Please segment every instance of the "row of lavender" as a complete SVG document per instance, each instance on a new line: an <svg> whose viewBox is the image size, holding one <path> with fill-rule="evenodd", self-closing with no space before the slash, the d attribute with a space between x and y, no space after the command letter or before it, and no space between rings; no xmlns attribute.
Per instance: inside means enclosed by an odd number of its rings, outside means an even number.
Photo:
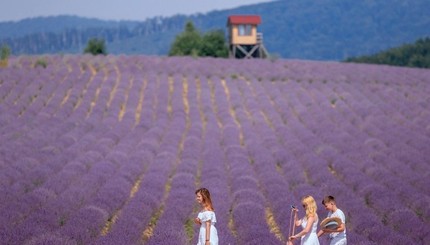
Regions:
<svg viewBox="0 0 430 245"><path fill-rule="evenodd" d="M219 221L220 239L223 244L281 244L287 235L290 204L297 204L303 194L313 194L318 201L326 194L336 195L348 216L348 233L351 243L379 244L383 241L392 244L429 242L429 202L428 182L429 100L428 71L377 66L296 61L247 61L204 59L144 57L125 57L53 56L46 69L33 68L35 57L20 57L13 60L10 67L1 71L0 83L1 136L1 193L5 198L0 207L4 216L1 221L2 239L8 243L38 244L49 240L62 243L133 244L139 243L158 244L188 244L194 242L197 230L189 224L196 214L193 192L198 186L207 186L212 192ZM320 206L320 218L326 215Z"/></svg>

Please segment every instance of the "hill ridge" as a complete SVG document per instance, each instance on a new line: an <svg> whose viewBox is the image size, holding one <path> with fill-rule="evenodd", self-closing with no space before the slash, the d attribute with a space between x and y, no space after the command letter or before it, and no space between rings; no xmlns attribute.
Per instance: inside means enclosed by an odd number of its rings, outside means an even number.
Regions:
<svg viewBox="0 0 430 245"><path fill-rule="evenodd" d="M264 36L265 45L269 52L284 58L310 59L317 60L341 60L351 57L362 55L371 54L406 43L414 42L416 39L430 36L430 18L427 13L430 12L430 8L426 0L361 1L346 0L342 1L335 0L309 1L292 0L290 1L276 1L251 5L225 10L212 11L205 14L185 15L177 15L169 17L154 17L142 22L126 22L122 24L115 23L110 28L94 27L84 30L65 30L61 33L48 33L34 34L24 37L2 39L0 43L6 43L11 46L15 54L35 54L64 52L81 53L84 45L89 38L97 36L104 37L107 41L108 52L115 54L133 54L166 55L175 35L182 31L187 20L192 20L198 29L204 32L213 29L225 29L227 16L233 14L258 14L262 16L262 23L260 29ZM64 40L65 37L74 41Z"/></svg>

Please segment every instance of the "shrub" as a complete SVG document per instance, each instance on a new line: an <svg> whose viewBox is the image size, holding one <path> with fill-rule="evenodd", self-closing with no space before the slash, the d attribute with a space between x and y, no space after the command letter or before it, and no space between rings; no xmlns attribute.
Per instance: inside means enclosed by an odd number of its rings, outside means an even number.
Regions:
<svg viewBox="0 0 430 245"><path fill-rule="evenodd" d="M84 51L84 53L89 53L93 55L97 55L101 54L103 55L107 55L107 52L105 43L104 39L101 39L93 38L89 40L87 45Z"/></svg>
<svg viewBox="0 0 430 245"><path fill-rule="evenodd" d="M34 67L40 67L38 66L45 68L46 68L48 64L46 60L47 59L42 58L38 58L40 59L37 59L34 65Z"/></svg>
<svg viewBox="0 0 430 245"><path fill-rule="evenodd" d="M11 52L9 47L6 45L2 45L2 47L0 53L0 67L6 67L8 64L8 59L10 55Z"/></svg>

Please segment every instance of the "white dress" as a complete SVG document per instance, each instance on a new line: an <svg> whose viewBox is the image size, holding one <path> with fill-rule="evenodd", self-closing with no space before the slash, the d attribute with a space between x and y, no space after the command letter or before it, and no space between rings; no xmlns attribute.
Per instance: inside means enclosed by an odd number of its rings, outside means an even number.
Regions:
<svg viewBox="0 0 430 245"><path fill-rule="evenodd" d="M305 235L301 237L301 245L318 245L320 244L318 239L317 232L318 222L318 218L313 224L310 232L309 232ZM306 217L303 217L301 225L304 230L306 226L307 225L307 221Z"/></svg>
<svg viewBox="0 0 430 245"><path fill-rule="evenodd" d="M199 212L198 217L200 219L201 223L197 245L205 245L206 239L206 222L210 220L211 221L210 230L210 236L209 240L211 245L218 245L218 239L217 230L215 226L216 222L216 217L214 212L212 211L201 211L203 212Z"/></svg>

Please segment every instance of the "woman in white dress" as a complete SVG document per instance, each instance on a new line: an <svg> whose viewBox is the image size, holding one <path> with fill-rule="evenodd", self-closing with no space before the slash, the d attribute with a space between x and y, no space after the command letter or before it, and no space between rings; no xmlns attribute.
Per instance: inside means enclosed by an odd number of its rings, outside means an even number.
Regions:
<svg viewBox="0 0 430 245"><path fill-rule="evenodd" d="M197 218L193 221L200 226L198 241L197 245L218 245L218 239L217 230L215 226L216 218L209 191L205 188L199 188L195 193L197 202L201 205L202 209L199 213Z"/></svg>
<svg viewBox="0 0 430 245"><path fill-rule="evenodd" d="M319 242L317 234L318 219L316 202L312 196L306 196L302 198L302 205L305 210L306 214L302 219L298 220L297 215L298 209L294 209L295 212L294 217L294 222L296 226L301 226L303 230L298 233L289 237L289 240L292 241L300 237L301 237L301 245L319 245Z"/></svg>

